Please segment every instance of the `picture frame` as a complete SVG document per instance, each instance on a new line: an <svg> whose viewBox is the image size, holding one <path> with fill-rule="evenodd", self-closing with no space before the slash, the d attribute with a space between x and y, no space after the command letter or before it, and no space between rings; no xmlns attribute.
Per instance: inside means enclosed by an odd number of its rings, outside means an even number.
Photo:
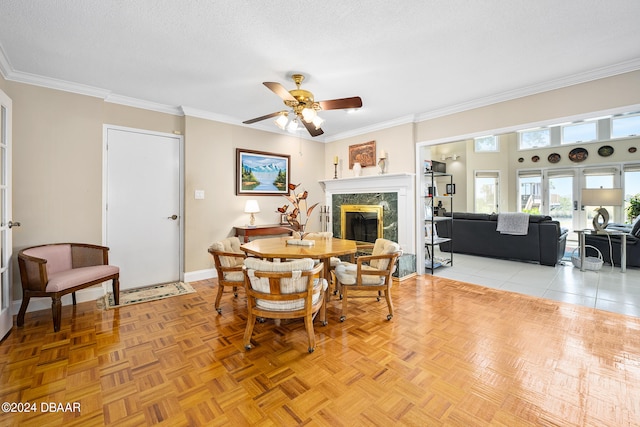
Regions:
<svg viewBox="0 0 640 427"><path fill-rule="evenodd" d="M288 221L287 220L287 214L280 214L280 225L290 225Z"/></svg>
<svg viewBox="0 0 640 427"><path fill-rule="evenodd" d="M455 184L446 184L446 192L448 195L452 195L455 194L456 190L455 188Z"/></svg>
<svg viewBox="0 0 640 427"><path fill-rule="evenodd" d="M290 172L290 155L236 148L236 195L266 196L285 195L289 194L288 185L291 179Z"/></svg>
<svg viewBox="0 0 640 427"><path fill-rule="evenodd" d="M360 163L361 167L373 166L377 166L376 151L376 146L375 141L370 141L364 143L352 145L349 146L349 169L353 169L354 162Z"/></svg>

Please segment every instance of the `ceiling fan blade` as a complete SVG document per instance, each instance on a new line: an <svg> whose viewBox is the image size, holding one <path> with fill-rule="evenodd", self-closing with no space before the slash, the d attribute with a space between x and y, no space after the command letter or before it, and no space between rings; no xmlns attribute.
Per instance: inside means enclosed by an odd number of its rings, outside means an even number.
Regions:
<svg viewBox="0 0 640 427"><path fill-rule="evenodd" d="M300 120L306 128L311 136L313 137L321 135L324 133L322 129L318 128L316 129L315 125L312 124L314 123L308 123L303 120Z"/></svg>
<svg viewBox="0 0 640 427"><path fill-rule="evenodd" d="M273 113L262 116L248 120L241 122L244 124L251 124L277 116L286 111L279 111Z"/></svg>
<svg viewBox="0 0 640 427"><path fill-rule="evenodd" d="M319 104L322 110L350 109L362 107L362 99L359 97L352 97L348 98L344 98L324 101L319 101Z"/></svg>
<svg viewBox="0 0 640 427"><path fill-rule="evenodd" d="M275 82L263 82L263 84L281 98L286 101L297 101L289 92L286 88L279 83Z"/></svg>

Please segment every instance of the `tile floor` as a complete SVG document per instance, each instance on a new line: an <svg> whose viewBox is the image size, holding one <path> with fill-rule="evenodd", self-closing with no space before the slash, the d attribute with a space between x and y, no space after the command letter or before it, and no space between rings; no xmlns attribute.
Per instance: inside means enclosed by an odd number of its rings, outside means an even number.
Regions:
<svg viewBox="0 0 640 427"><path fill-rule="evenodd" d="M565 261L553 267L531 263L496 259L460 254L453 254L453 266L440 267L434 271L435 275L493 288L505 290L633 316L640 317L640 268L628 267L625 273L621 273L619 268L606 264L598 271L581 271L573 266L571 261Z"/></svg>

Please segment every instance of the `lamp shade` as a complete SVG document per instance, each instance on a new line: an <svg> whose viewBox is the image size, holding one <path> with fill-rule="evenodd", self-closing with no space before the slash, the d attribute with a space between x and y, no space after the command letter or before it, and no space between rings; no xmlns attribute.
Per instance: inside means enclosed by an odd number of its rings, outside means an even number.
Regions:
<svg viewBox="0 0 640 427"><path fill-rule="evenodd" d="M260 212L260 209L257 200L251 199L246 201L244 211L246 213L256 213Z"/></svg>
<svg viewBox="0 0 640 427"><path fill-rule="evenodd" d="M587 206L617 206L622 205L623 194L621 188L584 188L582 191L582 205Z"/></svg>

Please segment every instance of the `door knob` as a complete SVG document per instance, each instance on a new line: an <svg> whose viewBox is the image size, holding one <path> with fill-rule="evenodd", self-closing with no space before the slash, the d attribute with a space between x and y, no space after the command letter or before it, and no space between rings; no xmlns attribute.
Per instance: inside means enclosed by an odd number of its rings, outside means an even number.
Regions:
<svg viewBox="0 0 640 427"><path fill-rule="evenodd" d="M168 219L175 220L179 219L178 218L178 216L174 214L174 215L168 217Z"/></svg>
<svg viewBox="0 0 640 427"><path fill-rule="evenodd" d="M9 221L7 224L7 225L9 229L13 227L20 227L21 225L21 223L16 221L17 222Z"/></svg>

